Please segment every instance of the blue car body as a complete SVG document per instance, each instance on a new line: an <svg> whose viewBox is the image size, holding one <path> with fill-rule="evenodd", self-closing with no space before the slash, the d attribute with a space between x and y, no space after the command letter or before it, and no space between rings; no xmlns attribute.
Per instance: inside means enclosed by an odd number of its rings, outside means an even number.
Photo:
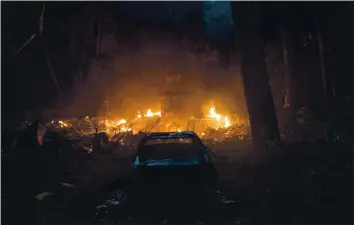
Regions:
<svg viewBox="0 0 354 225"><path fill-rule="evenodd" d="M142 166L151 167L158 167L163 166L167 167L178 166L199 165L206 164L211 164L211 158L208 151L207 147L203 144L200 138L193 132L164 132L160 133L152 133L145 136L140 142L138 148L137 153L134 159L133 166L133 170ZM198 149L199 153L198 155L187 157L172 157L159 159L149 158L142 160L140 154L142 153L144 144L150 140L170 140L173 139L191 139L195 142L193 147ZM168 151L168 149L165 150Z"/></svg>
<svg viewBox="0 0 354 225"><path fill-rule="evenodd" d="M211 158L207 148L200 139L194 132L183 132L169 133L165 132L163 133L152 133L147 135L141 140L134 158L130 178L130 196L141 204L152 201L157 202L169 201L180 202L185 200L198 199L200 200L207 190L213 187L216 182L217 177L216 172L212 164ZM170 142L181 141L183 144L175 143L164 144L165 141ZM158 142L158 144L148 145L149 141ZM184 140L188 140L188 144L184 144ZM154 157L159 154L162 157Z"/></svg>

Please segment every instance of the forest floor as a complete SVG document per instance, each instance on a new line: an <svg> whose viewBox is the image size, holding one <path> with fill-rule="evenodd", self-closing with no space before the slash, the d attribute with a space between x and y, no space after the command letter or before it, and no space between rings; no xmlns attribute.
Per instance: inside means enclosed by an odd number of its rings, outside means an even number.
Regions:
<svg viewBox="0 0 354 225"><path fill-rule="evenodd" d="M36 224L188 224L352 224L353 162L351 144L346 146L332 144L324 141L287 143L277 154L269 153L271 156L264 163L251 166L248 162L251 145L250 140L241 140L233 143L220 143L209 146L219 158L212 159L219 176L219 186L216 195L220 196L220 204L213 206L200 206L206 212L198 220L186 221L182 214L178 221L174 221L163 214L153 220L146 218L142 220L130 216L124 220L119 214L122 190L115 190L108 192L100 191L102 186L116 179L125 177L130 167L134 153L133 148L127 147L118 151L106 153L80 153L71 160L60 166L71 172L66 174L52 173L41 168L39 173L29 175L23 171L36 167L34 161L21 165L9 156L2 155L2 212L4 224L26 224L30 221L36 220ZM47 191L55 193L41 201L35 198L36 189L49 173L54 183L64 182L74 186L62 185L48 187ZM21 166L17 175L12 174L13 165ZM105 209L103 214L99 211Z"/></svg>

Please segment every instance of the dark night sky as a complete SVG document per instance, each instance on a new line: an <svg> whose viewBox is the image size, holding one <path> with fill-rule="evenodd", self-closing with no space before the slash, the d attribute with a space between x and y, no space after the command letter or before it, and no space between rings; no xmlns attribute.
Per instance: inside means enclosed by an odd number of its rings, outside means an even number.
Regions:
<svg viewBox="0 0 354 225"><path fill-rule="evenodd" d="M141 20L148 20L155 23L170 22L179 23L187 13L194 11L200 12L206 24L206 34L215 38L228 38L232 31L230 26L232 23L231 11L229 2L142 2L118 2L118 4L106 3L107 7L112 7L114 12L119 18L123 18L128 23ZM32 2L18 3L13 2L11 3L6 3L6 10L3 11L3 21L2 25L6 35L10 36L12 42L21 43L27 39L29 35L38 30L38 23L42 2L36 3ZM48 4L46 9L45 20L46 29L60 23L71 16L84 8L85 3L79 3L57 2Z"/></svg>

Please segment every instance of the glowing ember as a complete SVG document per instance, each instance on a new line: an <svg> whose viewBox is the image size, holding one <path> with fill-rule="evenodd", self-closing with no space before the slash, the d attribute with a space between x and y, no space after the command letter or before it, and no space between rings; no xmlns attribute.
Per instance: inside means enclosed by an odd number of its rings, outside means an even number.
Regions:
<svg viewBox="0 0 354 225"><path fill-rule="evenodd" d="M59 123L61 128L62 128L70 126L66 123L62 121L58 121L58 123Z"/></svg>
<svg viewBox="0 0 354 225"><path fill-rule="evenodd" d="M123 126L121 130L122 131L124 132L131 131L133 130L129 127Z"/></svg>
<svg viewBox="0 0 354 225"><path fill-rule="evenodd" d="M224 127L226 128L231 126L231 124L228 118L228 117L225 116L224 119Z"/></svg>
<svg viewBox="0 0 354 225"><path fill-rule="evenodd" d="M160 116L161 118L161 111L155 112L155 113L150 110L152 109L148 109L146 115L145 113L145 117L149 117Z"/></svg>
<svg viewBox="0 0 354 225"><path fill-rule="evenodd" d="M151 110L152 109L148 109L147 113L144 115L147 117L153 117L154 115Z"/></svg>
<svg viewBox="0 0 354 225"><path fill-rule="evenodd" d="M140 112L141 111L138 111L137 118L139 118L139 120L142 116Z"/></svg>
<svg viewBox="0 0 354 225"><path fill-rule="evenodd" d="M124 119L122 119L117 122L117 126L124 124L125 124L128 122Z"/></svg>
<svg viewBox="0 0 354 225"><path fill-rule="evenodd" d="M153 114L156 116L162 117L161 116L161 111L159 111Z"/></svg>

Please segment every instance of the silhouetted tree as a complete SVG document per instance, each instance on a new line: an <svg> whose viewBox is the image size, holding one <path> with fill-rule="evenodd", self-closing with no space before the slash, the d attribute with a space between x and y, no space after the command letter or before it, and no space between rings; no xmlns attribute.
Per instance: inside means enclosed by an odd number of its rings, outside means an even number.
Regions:
<svg viewBox="0 0 354 225"><path fill-rule="evenodd" d="M267 147L267 141L278 141L280 138L276 115L266 67L263 50L264 46L259 34L259 24L257 20L258 15L257 12L259 4L253 3L242 3L232 2L232 10L236 31L236 36L238 43L241 56L241 68L243 79L244 89L246 102L249 114L254 150L259 151L264 151Z"/></svg>

